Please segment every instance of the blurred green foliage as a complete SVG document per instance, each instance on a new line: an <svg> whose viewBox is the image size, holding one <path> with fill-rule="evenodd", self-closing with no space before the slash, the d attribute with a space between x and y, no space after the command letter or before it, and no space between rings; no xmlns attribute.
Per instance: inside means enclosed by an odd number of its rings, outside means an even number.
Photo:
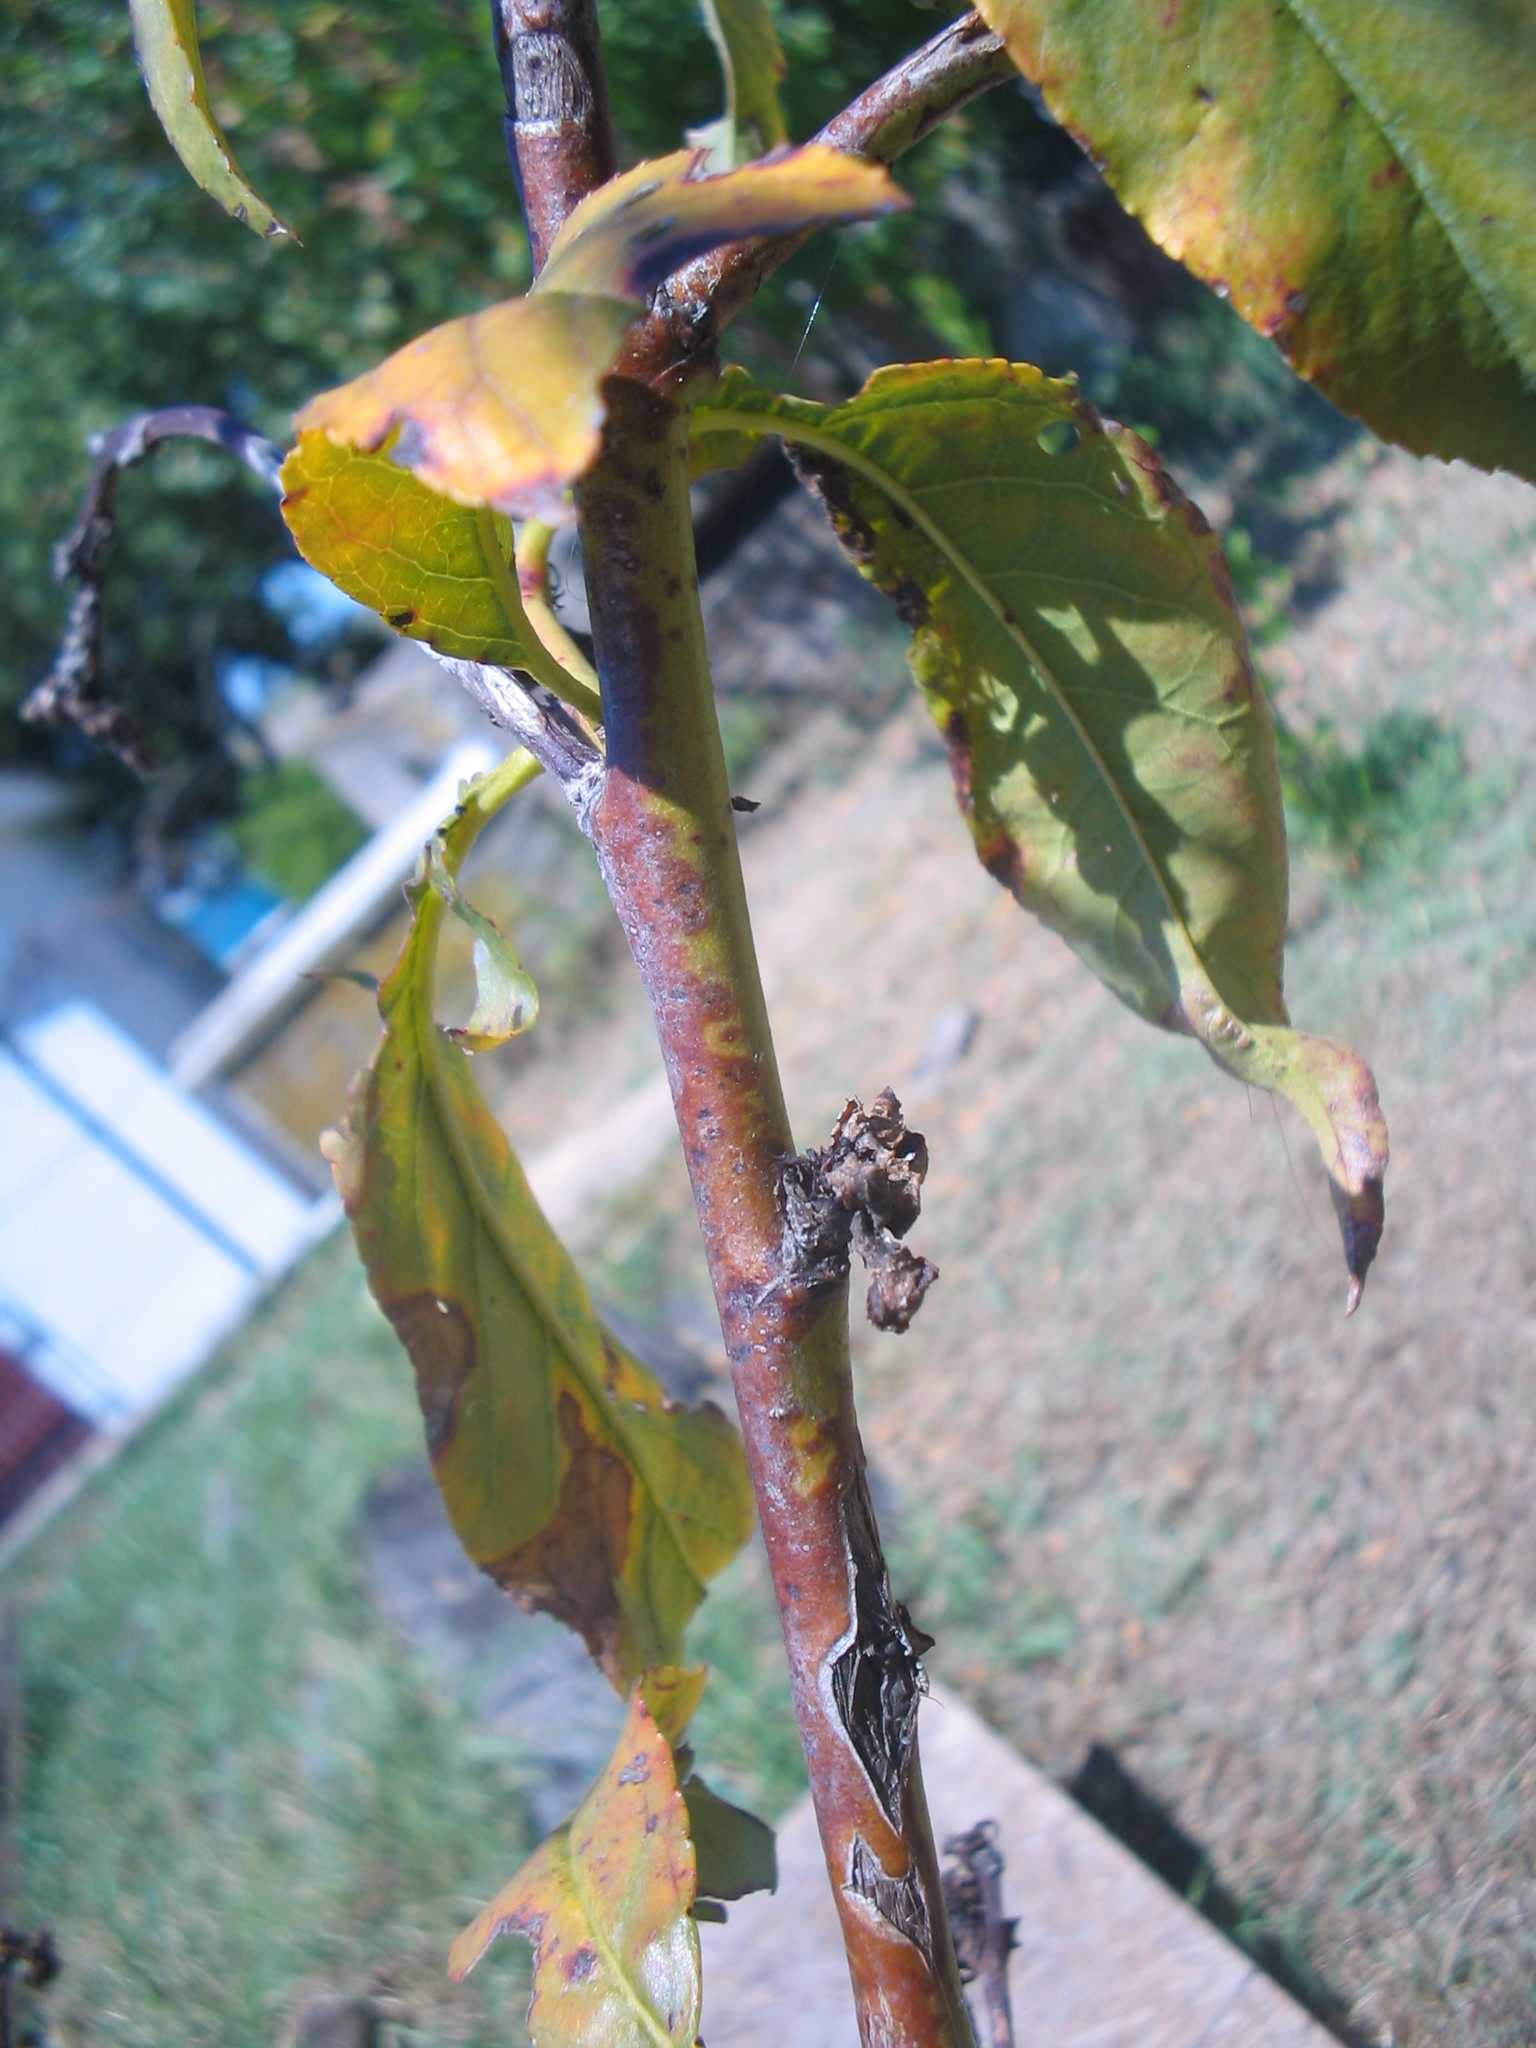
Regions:
<svg viewBox="0 0 1536 2048"><path fill-rule="evenodd" d="M1487 803L1489 788L1470 772L1461 738L1434 716L1405 710L1388 712L1365 727L1353 746L1331 719L1323 719L1303 735L1276 720L1282 783L1292 834L1334 862L1346 876L1362 879L1405 851L1418 860L1436 852Z"/></svg>
<svg viewBox="0 0 1536 2048"><path fill-rule="evenodd" d="M303 904L367 841L368 829L317 771L303 761L287 760L245 775L240 783L238 812L229 829L245 869L295 906Z"/></svg>
<svg viewBox="0 0 1536 2048"><path fill-rule="evenodd" d="M304 242L262 245L223 215L183 174L153 119L134 64L127 12L92 0L13 0L0 18L7 138L0 169L0 254L7 282L0 322L9 374L0 385L0 528L11 613L0 700L13 705L48 665L62 610L48 570L51 545L69 524L87 468L85 439L141 407L191 400L229 405L281 441L293 408L317 389L351 376L425 327L523 287L526 249L501 129L501 95L483 6L468 0L419 0L368 15L330 3L210 0L199 11L213 104L251 177ZM210 680L214 650L292 658L284 626L260 601L261 572L288 556L287 543L258 486L203 450L157 461L122 484L123 538L109 609L109 673L124 680L168 759L213 743L223 719ZM603 9L612 92L629 156L664 150L720 109L718 68L702 27L678 0L622 0ZM794 130L803 135L933 26L922 14L835 1L827 7L788 9L782 27L792 69L785 100ZM875 277L914 270L918 298L944 293L941 230L905 221L849 261L844 281L851 294L900 297ZM782 330L800 320L792 291L776 302ZM916 173L931 188L945 168L931 161ZM18 745L18 728L6 720L5 752ZM232 782L212 808L233 808ZM907 260L926 235L925 262Z"/></svg>

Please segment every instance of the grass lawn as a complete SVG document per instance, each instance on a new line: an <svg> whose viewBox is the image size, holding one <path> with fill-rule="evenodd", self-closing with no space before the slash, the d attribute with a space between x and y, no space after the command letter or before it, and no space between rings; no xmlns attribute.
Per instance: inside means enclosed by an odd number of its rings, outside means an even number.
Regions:
<svg viewBox="0 0 1536 2048"><path fill-rule="evenodd" d="M23 1884L7 1911L54 1927L67 1967L47 2001L51 2040L141 2048L272 2043L297 1994L324 1986L350 1990L386 1979L414 2014L413 2043L504 2044L524 1996L504 1964L455 1991L442 1975L446 1941L509 1874L528 1846L516 1756L493 1753L430 1683L369 1603L358 1544L359 1504L373 1476L419 1446L419 1417L404 1364L340 1238L327 1245L178 1408L168 1414L11 1571L7 1594L20 1605L28 1741L18 1844Z"/></svg>

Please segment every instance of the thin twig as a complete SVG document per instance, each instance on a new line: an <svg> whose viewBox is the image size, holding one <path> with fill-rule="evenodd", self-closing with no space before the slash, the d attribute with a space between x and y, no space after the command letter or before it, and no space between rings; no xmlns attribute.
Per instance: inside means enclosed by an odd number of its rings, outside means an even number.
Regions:
<svg viewBox="0 0 1536 2048"><path fill-rule="evenodd" d="M954 21L867 88L820 130L814 140L847 153L889 164L987 89L1018 76L999 36L975 13ZM711 348L725 326L753 297L764 281L806 242L807 233L733 243L689 263L673 274L659 290L651 314L632 334L621 367L625 373L649 381L678 375Z"/></svg>
<svg viewBox="0 0 1536 2048"><path fill-rule="evenodd" d="M494 45L506 97L505 135L528 230L535 275L541 269L557 230L579 201L615 174L616 157L593 0L491 0Z"/></svg>
<svg viewBox="0 0 1536 2048"><path fill-rule="evenodd" d="M283 455L278 447L230 413L212 406L183 405L142 413L125 421L94 445L95 460L74 527L54 551L54 578L72 591L64 630L53 667L24 700L20 716L30 721L74 725L142 774L153 765L130 712L109 692L103 670L105 580L117 531L116 493L119 477L169 440L197 439L226 448L275 490Z"/></svg>
<svg viewBox="0 0 1536 2048"><path fill-rule="evenodd" d="M1016 1921L1003 1914L1001 1888L1004 1858L997 1844L997 1826L989 1820L945 1842L945 1856L953 1860L944 1869L944 1889L963 1980L981 1984L988 2017L989 2048L1015 2048L1007 1975L1008 1958L1016 1946Z"/></svg>
<svg viewBox="0 0 1536 2048"><path fill-rule="evenodd" d="M524 673L449 656L427 646L424 650L467 691L493 724L512 733L559 785L586 832L590 809L600 784L603 756L575 714L550 690Z"/></svg>

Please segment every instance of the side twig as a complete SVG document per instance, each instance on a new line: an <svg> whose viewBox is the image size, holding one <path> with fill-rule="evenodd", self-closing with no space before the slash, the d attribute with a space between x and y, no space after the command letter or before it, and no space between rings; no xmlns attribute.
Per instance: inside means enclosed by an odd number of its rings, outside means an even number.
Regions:
<svg viewBox="0 0 1536 2048"><path fill-rule="evenodd" d="M948 25L865 90L819 131L814 141L888 165L987 89L1019 76L998 35L974 12ZM649 381L678 376L710 350L729 321L750 301L765 280L804 245L807 234L735 242L689 263L673 274L657 294L650 318L636 328L621 366L626 374Z"/></svg>
<svg viewBox="0 0 1536 2048"><path fill-rule="evenodd" d="M55 580L72 590L65 628L53 667L24 700L20 716L30 721L74 725L142 774L153 765L132 716L108 689L103 668L105 586L108 567L117 532L116 490L121 475L169 440L198 439L226 448L275 490L283 455L277 446L226 411L210 406L184 405L138 414L111 431L94 447L95 461L74 527L54 551Z"/></svg>
<svg viewBox="0 0 1536 2048"><path fill-rule="evenodd" d="M994 1821L985 1821L945 1843L946 1864L943 1882L963 1980L981 1985L988 2023L988 2048L1015 2048L1007 1975L1008 1958L1017 1946L1016 1922L1003 1913L1001 1881L1005 1865Z"/></svg>

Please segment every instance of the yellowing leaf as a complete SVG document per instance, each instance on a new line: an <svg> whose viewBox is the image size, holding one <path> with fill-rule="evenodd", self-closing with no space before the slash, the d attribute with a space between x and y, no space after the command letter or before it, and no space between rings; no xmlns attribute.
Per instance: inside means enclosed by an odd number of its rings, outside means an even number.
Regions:
<svg viewBox="0 0 1536 2048"><path fill-rule="evenodd" d="M264 237L280 237L291 233L246 181L212 112L202 69L193 0L129 0L135 45L152 106L178 157L195 182L237 219Z"/></svg>
<svg viewBox="0 0 1536 2048"><path fill-rule="evenodd" d="M457 658L509 667L523 665L534 643L508 559L506 524L430 490L386 454L363 454L310 430L288 455L281 473L284 518L304 560L401 633Z"/></svg>
<svg viewBox="0 0 1536 2048"><path fill-rule="evenodd" d="M1336 404L1412 450L1536 475L1536 25L1523 0L1162 0L981 0L981 10L1057 116L1093 153L1113 188L1162 246L1225 296Z"/></svg>
<svg viewBox="0 0 1536 2048"><path fill-rule="evenodd" d="M526 2023L533 2048L693 2048L699 2025L701 1985L697 1928L691 1914L697 1884L694 1852L670 1743L652 1718L637 1685L617 1746L597 1783L570 1820L543 1844L451 1947L448 1972L460 1982L503 1933L523 1933L534 1946L533 1990Z"/></svg>
<svg viewBox="0 0 1536 2048"><path fill-rule="evenodd" d="M314 430L347 447L372 453L394 437L389 456L430 488L460 503L556 522L569 517L568 488L597 457L604 411L599 385L613 363L633 311L613 298L550 292L503 303L432 329L361 377L313 399L296 418L300 434Z"/></svg>
<svg viewBox="0 0 1536 2048"><path fill-rule="evenodd" d="M828 408L762 391L733 371L695 413L696 450L705 461L716 438L729 459L745 434L775 432L798 445L846 547L913 626L913 669L948 743L958 794L985 866L1065 939L1116 994L1149 1021L1194 1035L1229 1073L1291 1099L1316 1135L1341 1217L1353 1307L1381 1233L1386 1137L1369 1069L1349 1048L1290 1029L1280 986L1288 884L1274 735L1216 540L1142 441L1100 420L1071 387L1018 364L961 361L882 370L848 403Z"/></svg>
<svg viewBox="0 0 1536 2048"><path fill-rule="evenodd" d="M705 24L719 55L726 91L726 107L723 119L689 138L709 151L711 163L728 168L787 142L788 133L777 89L785 74L785 63L774 22L771 0L701 0Z"/></svg>
<svg viewBox="0 0 1536 2048"><path fill-rule="evenodd" d="M598 293L644 299L678 266L725 243L872 217L902 209L909 203L883 167L818 144L781 151L731 171L711 174L704 151L688 149L638 166L596 190L571 213L554 242L532 298L548 293Z"/></svg>
<svg viewBox="0 0 1536 2048"><path fill-rule="evenodd" d="M432 1465L454 1528L469 1555L520 1601L552 1613L576 1629L621 1690L647 1666L681 1664L683 1631L709 1580L746 1540L753 1508L740 1441L717 1407L678 1407L599 1323L577 1271L537 1206L517 1162L474 1084L470 1063L435 1022L432 972L445 901L442 886L422 879L413 890L414 922L400 959L379 992L385 1032L374 1062L357 1084L346 1128L326 1146L375 1296L414 1361ZM437 858L449 883L485 821L537 768L517 754L491 776L471 786L441 834Z"/></svg>

